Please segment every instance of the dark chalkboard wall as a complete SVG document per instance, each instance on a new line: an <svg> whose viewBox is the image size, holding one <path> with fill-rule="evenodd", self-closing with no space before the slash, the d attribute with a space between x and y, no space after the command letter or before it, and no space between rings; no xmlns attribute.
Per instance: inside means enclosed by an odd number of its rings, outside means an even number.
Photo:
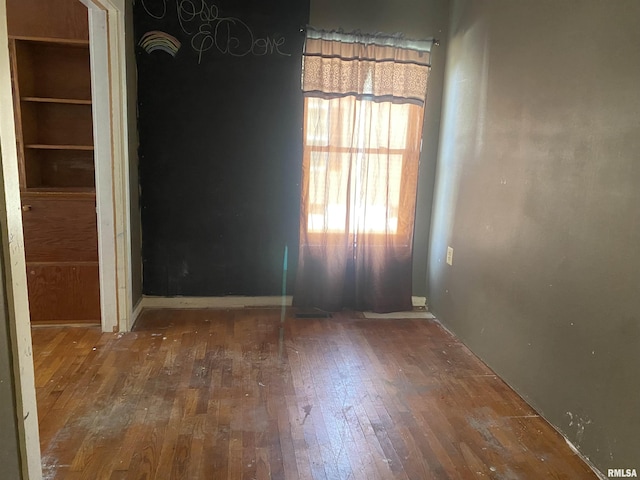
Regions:
<svg viewBox="0 0 640 480"><path fill-rule="evenodd" d="M300 30L308 22L309 0L235 0L231 1L169 0L136 0L134 8L138 74L141 202L143 238L144 293L151 295L272 295L281 293L284 249L288 244L291 260L296 258L298 238L302 111L302 97L300 91L301 55L304 37ZM295 270L290 260L289 273Z"/></svg>

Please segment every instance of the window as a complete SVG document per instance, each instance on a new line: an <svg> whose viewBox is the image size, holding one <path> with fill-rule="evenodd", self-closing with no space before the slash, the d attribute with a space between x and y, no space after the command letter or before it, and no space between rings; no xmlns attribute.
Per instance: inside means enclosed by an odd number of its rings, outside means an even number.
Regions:
<svg viewBox="0 0 640 480"><path fill-rule="evenodd" d="M403 175L417 174L417 166L408 165L412 157L417 162L416 142L420 135L410 123L422 109L414 104L394 104L390 102L376 102L368 99L307 97L305 103L305 153L308 157L308 182L307 229L308 233L375 233L398 234L401 223L401 202L403 198Z"/></svg>
<svg viewBox="0 0 640 480"><path fill-rule="evenodd" d="M423 108L427 85L431 42L405 40L400 36L349 34L308 29L303 60L302 88L305 96L301 198L300 239L294 305L335 311L345 307L361 310L390 311L411 309L412 244Z"/></svg>

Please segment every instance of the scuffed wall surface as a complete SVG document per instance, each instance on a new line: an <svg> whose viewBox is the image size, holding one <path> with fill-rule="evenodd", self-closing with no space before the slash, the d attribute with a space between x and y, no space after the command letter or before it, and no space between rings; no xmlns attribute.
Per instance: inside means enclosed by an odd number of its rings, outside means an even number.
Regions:
<svg viewBox="0 0 640 480"><path fill-rule="evenodd" d="M18 443L18 424L17 426L13 368L10 347L10 340L8 320L7 301L5 294L4 261L0 251L0 432L0 464L4 478L20 478L20 453Z"/></svg>
<svg viewBox="0 0 640 480"><path fill-rule="evenodd" d="M609 468L639 468L640 432L640 249L640 88L640 3L633 1L604 2L593 0L525 2L455 0L452 9L438 171L430 253L430 299L434 313L579 448L604 473ZM445 265L446 246L454 247L453 266Z"/></svg>

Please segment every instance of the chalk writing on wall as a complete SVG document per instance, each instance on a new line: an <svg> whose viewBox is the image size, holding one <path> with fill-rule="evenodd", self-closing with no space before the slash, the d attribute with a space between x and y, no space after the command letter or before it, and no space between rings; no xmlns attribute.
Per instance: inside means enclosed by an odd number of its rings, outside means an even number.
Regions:
<svg viewBox="0 0 640 480"><path fill-rule="evenodd" d="M149 54L155 51L162 51L174 57L181 47L181 43L174 37L165 32L154 30L155 31L150 31L144 34L138 44Z"/></svg>
<svg viewBox="0 0 640 480"><path fill-rule="evenodd" d="M248 25L239 18L228 16L223 16L215 3L204 0L139 0L146 14L155 19L162 20L174 14L182 32L191 39L190 45L198 56L198 64L202 61L205 52L215 50L222 54L237 57L274 55L291 56L286 50L285 44L286 40L282 35L274 35L256 36ZM175 11L172 11L173 5L168 4L175 4Z"/></svg>

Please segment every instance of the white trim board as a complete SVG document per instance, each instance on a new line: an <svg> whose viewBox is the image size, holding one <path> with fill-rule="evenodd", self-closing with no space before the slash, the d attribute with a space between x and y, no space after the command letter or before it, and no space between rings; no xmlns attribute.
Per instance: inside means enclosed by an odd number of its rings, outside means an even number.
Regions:
<svg viewBox="0 0 640 480"><path fill-rule="evenodd" d="M152 309L191 309L220 308L271 307L292 306L292 296L289 295L284 297L280 296L227 296L205 297L185 297L181 296L175 297L145 296L140 300L136 306L133 317L135 320L143 309L147 308ZM426 297L412 297L412 303L414 307L426 307ZM416 312L423 314L426 312Z"/></svg>
<svg viewBox="0 0 640 480"><path fill-rule="evenodd" d="M111 116L108 67L109 56L107 38L107 19L104 11L88 4L88 11L90 38L91 84L92 90L95 179L99 266L101 324L104 333L118 330L115 242L113 185Z"/></svg>
<svg viewBox="0 0 640 480"><path fill-rule="evenodd" d="M427 311L410 311L406 312L377 313L371 312L363 312L363 316L368 319L435 319L436 317L431 313Z"/></svg>
<svg viewBox="0 0 640 480"><path fill-rule="evenodd" d="M4 258L6 299L8 307L9 327L15 384L16 415L19 435L18 441L21 454L22 475L24 479L38 480L42 478L36 396L26 272L18 166L11 80L5 0L0 0L0 106L0 144L2 193L0 200L0 225Z"/></svg>
<svg viewBox="0 0 640 480"><path fill-rule="evenodd" d="M133 325L142 312L143 310L143 298L140 298L137 302L132 312L131 319L131 325Z"/></svg>
<svg viewBox="0 0 640 480"><path fill-rule="evenodd" d="M198 297L166 297L144 296L139 303L139 309L195 309L217 308L218 309L235 308L258 307L274 307L291 306L292 302L292 296L285 296L283 301L283 296L259 296L255 297L245 296Z"/></svg>
<svg viewBox="0 0 640 480"><path fill-rule="evenodd" d="M106 332L130 330L133 323L132 277L130 253L129 203L128 134L125 35L125 5L123 0L79 0L88 7L89 16L92 84L94 105L94 129L96 149L96 196L98 219L102 329Z"/></svg>

